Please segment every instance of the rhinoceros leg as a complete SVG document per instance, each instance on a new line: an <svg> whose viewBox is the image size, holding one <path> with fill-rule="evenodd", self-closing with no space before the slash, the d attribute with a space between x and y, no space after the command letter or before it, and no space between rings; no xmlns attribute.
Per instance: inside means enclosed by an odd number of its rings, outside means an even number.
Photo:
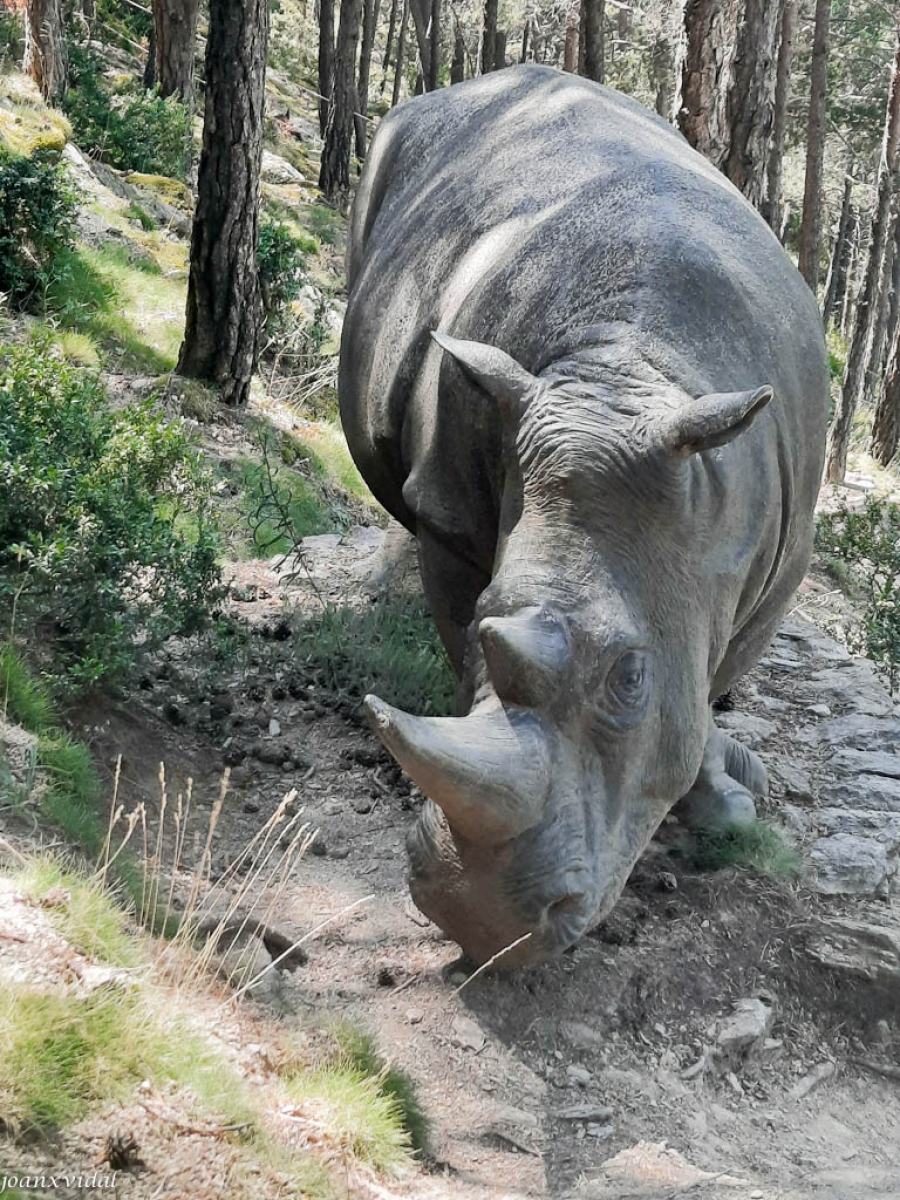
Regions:
<svg viewBox="0 0 900 1200"><path fill-rule="evenodd" d="M719 730L710 718L710 731L700 770L692 788L675 806L673 813L690 828L713 830L752 824L757 816L753 793L765 794L768 785L765 768L756 754Z"/></svg>
<svg viewBox="0 0 900 1200"><path fill-rule="evenodd" d="M473 618L478 597L490 581L490 576L463 557L454 553L444 544L422 527L417 532L419 567L424 593L437 629L457 676L462 678L467 644L467 629Z"/></svg>

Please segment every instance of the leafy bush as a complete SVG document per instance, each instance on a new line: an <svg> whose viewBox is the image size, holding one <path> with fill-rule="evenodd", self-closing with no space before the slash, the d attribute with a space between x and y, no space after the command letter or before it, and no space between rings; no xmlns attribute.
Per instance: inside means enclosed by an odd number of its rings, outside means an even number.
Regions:
<svg viewBox="0 0 900 1200"><path fill-rule="evenodd" d="M306 244L294 236L284 224L268 219L263 219L260 225L257 257L264 310L269 323L276 323L282 319L288 306L298 295L303 283L304 255L307 249Z"/></svg>
<svg viewBox="0 0 900 1200"><path fill-rule="evenodd" d="M869 495L862 510L854 511L845 506L819 518L816 533L816 549L842 568L852 585L861 595L863 606L860 618L848 631L849 644L854 651L867 655L879 665L893 693L900 673L900 507Z"/></svg>
<svg viewBox="0 0 900 1200"><path fill-rule="evenodd" d="M40 149L28 158L0 149L0 290L6 293L14 307L42 307L48 289L59 277L64 268L64 253L74 242L77 200L68 180L65 168L57 154Z"/></svg>
<svg viewBox="0 0 900 1200"><path fill-rule="evenodd" d="M10 64L20 62L24 50L24 30L21 15L6 8L0 8L0 67L6 67Z"/></svg>
<svg viewBox="0 0 900 1200"><path fill-rule="evenodd" d="M66 681L77 688L129 672L141 652L169 636L201 626L220 594L216 539L207 517L213 484L180 424L167 424L148 403L116 412L109 410L103 387L95 377L56 358L48 348L37 343L8 350L0 359L0 597L10 604L16 597L19 614L42 628L42 640L51 644Z"/></svg>
<svg viewBox="0 0 900 1200"><path fill-rule="evenodd" d="M128 171L184 178L190 165L191 149L191 119L186 106L174 98L163 99L154 93L142 90L130 80L112 88L104 79L102 65L93 52L74 44L70 49L70 67L69 86L64 106L80 146L113 167Z"/></svg>

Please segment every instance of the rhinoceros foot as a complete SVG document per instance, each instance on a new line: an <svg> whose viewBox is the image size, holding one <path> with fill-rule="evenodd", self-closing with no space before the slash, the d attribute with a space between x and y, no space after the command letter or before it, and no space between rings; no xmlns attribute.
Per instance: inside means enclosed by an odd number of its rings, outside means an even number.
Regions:
<svg viewBox="0 0 900 1200"><path fill-rule="evenodd" d="M693 787L678 803L673 811L682 823L692 829L717 830L752 825L756 818L754 795L766 795L769 788L766 768L757 754L718 729L713 724L701 768Z"/></svg>

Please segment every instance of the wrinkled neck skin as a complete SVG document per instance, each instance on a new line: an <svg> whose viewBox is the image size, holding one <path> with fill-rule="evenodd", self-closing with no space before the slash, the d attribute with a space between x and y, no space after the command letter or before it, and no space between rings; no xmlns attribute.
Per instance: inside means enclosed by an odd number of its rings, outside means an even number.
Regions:
<svg viewBox="0 0 900 1200"><path fill-rule="evenodd" d="M469 631L462 694L470 716L484 717L484 726L526 722L544 746L548 781L537 821L511 839L482 841L471 822L461 829L430 801L410 841L412 891L417 905L481 963L519 942L498 961L502 968L545 958L568 947L612 908L637 860L665 815L696 779L707 736L710 679L725 646L710 651L709 589L703 585L703 541L686 535L685 509L696 502L693 461L661 459L652 449L646 396L679 398L677 390L646 369L628 373L597 356L548 368L520 420L507 428L503 506L493 579L481 596ZM575 371L591 388L582 391Z"/></svg>

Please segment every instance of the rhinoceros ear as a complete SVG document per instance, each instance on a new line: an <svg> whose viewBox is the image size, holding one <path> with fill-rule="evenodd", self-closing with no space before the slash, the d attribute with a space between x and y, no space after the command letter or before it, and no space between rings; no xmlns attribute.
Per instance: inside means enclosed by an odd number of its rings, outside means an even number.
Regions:
<svg viewBox="0 0 900 1200"><path fill-rule="evenodd" d="M433 331L431 335L435 342L458 362L470 377L499 402L505 410L514 410L537 385L538 380L508 354L496 347L478 342L458 339Z"/></svg>
<svg viewBox="0 0 900 1200"><path fill-rule="evenodd" d="M665 419L662 432L662 441L668 451L680 457L684 457L726 444L744 432L773 397L773 389L766 385L751 391L710 394L694 400Z"/></svg>

